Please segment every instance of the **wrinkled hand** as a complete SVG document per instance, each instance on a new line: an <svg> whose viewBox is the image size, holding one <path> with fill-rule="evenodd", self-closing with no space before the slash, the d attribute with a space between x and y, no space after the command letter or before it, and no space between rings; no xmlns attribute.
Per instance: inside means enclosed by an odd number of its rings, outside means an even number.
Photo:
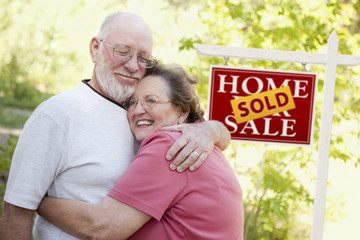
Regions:
<svg viewBox="0 0 360 240"><path fill-rule="evenodd" d="M168 151L166 156L167 160L174 159L170 165L170 169L175 170L181 172L189 168L190 171L193 171L200 167L200 166L212 151L214 146L214 137L209 129L201 123L197 123L195 124L182 124L163 128L160 130L173 131L179 131L183 133L181 137L176 140L176 141ZM172 158L178 153L175 159Z"/></svg>

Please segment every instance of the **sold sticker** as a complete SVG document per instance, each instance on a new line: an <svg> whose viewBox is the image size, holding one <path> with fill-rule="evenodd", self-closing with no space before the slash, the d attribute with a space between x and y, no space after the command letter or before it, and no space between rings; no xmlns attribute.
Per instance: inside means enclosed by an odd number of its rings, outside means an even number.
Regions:
<svg viewBox="0 0 360 240"><path fill-rule="evenodd" d="M260 118L295 108L295 104L292 96L291 91L289 86L283 87L255 94L244 97L237 98L230 101L232 106L233 111L237 124Z"/></svg>

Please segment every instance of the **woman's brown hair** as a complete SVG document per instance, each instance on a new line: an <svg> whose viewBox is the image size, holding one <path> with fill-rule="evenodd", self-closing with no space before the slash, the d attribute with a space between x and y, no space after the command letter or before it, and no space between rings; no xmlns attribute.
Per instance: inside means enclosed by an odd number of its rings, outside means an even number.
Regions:
<svg viewBox="0 0 360 240"><path fill-rule="evenodd" d="M182 111L185 112L189 109L189 114L186 122L192 123L198 120L203 121L204 119L204 111L200 104L200 100L193 87L193 85L198 84L198 80L196 76L190 77L184 69L180 66L176 64L164 64L158 63L152 68L148 69L144 77L149 76L160 76L167 82L170 92L168 93L169 97L173 104L180 106Z"/></svg>

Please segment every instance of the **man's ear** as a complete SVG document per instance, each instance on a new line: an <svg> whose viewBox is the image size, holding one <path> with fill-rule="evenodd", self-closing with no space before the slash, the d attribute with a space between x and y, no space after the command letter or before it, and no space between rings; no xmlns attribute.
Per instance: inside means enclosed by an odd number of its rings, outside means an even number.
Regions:
<svg viewBox="0 0 360 240"><path fill-rule="evenodd" d="M187 105L186 108L187 108L186 112L180 110L180 114L178 120L178 124L186 123L188 115L189 115L190 109L189 105Z"/></svg>
<svg viewBox="0 0 360 240"><path fill-rule="evenodd" d="M90 42L89 49L91 58L93 63L96 63L97 62L97 58L99 53L100 45L100 41L97 37L93 37Z"/></svg>

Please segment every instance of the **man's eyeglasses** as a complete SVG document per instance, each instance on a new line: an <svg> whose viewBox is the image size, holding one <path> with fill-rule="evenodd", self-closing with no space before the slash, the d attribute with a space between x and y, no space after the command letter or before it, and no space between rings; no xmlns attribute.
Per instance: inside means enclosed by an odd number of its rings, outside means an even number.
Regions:
<svg viewBox="0 0 360 240"><path fill-rule="evenodd" d="M143 100L134 98L131 98L128 102L124 103L124 108L129 111L130 111L134 110L138 102L140 102L144 109L148 109L151 108L157 104L162 103L170 103L171 101L172 100L167 100L161 99L156 96L152 95L148 96L144 99Z"/></svg>
<svg viewBox="0 0 360 240"><path fill-rule="evenodd" d="M117 46L115 47L107 43L102 40L99 40L102 42L113 49L113 56L117 59L125 62L130 60L134 55L134 50L128 47L124 46ZM139 66L146 68L151 68L157 63L157 59L151 55L144 52L137 54L137 61Z"/></svg>

